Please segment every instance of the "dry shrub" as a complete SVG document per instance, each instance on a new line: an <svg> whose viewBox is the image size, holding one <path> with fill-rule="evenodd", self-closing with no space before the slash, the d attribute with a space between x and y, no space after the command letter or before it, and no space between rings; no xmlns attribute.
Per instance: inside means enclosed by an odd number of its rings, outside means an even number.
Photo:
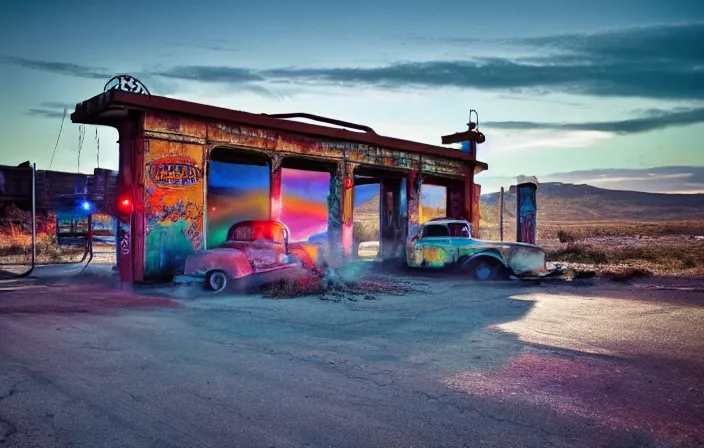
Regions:
<svg viewBox="0 0 704 448"><path fill-rule="evenodd" d="M353 234L354 240L358 242L371 241L379 241L379 222L363 221L355 221L353 224Z"/></svg>
<svg viewBox="0 0 704 448"><path fill-rule="evenodd" d="M568 231L561 229L557 231L557 236L558 240L562 243L574 243L577 239L577 237L572 233Z"/></svg>
<svg viewBox="0 0 704 448"><path fill-rule="evenodd" d="M548 252L548 258L553 261L559 261L576 263L595 264L606 264L609 260L606 253L587 245L568 244L567 247Z"/></svg>
<svg viewBox="0 0 704 448"><path fill-rule="evenodd" d="M626 268L621 268L603 271L601 275L613 281L620 282L626 282L635 279L640 278L649 277L653 276L653 272L647 269L638 267L624 267Z"/></svg>
<svg viewBox="0 0 704 448"><path fill-rule="evenodd" d="M577 240L601 237L653 237L671 235L699 235L704 234L704 222L698 221L645 222L543 222L538 219L538 240L559 240L559 232L567 232Z"/></svg>
<svg viewBox="0 0 704 448"><path fill-rule="evenodd" d="M37 262L42 263L57 263L71 261L77 261L84 252L84 248L80 247L62 247L58 245L55 233L43 233L37 235L36 244ZM31 258L32 251L31 240L31 235L10 235L2 234L0 237L0 257L4 263L28 263Z"/></svg>

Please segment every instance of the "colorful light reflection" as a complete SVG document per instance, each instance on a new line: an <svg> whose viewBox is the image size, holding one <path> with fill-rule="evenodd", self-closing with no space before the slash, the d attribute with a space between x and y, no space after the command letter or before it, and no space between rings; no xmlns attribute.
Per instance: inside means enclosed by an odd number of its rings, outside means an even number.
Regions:
<svg viewBox="0 0 704 448"><path fill-rule="evenodd" d="M246 220L269 219L269 196L270 186L269 167L253 165L210 161L208 175L207 216L207 248L212 248L224 242L229 228L233 223Z"/></svg>
<svg viewBox="0 0 704 448"><path fill-rule="evenodd" d="M282 168L282 197L281 220L291 229L291 241L304 241L313 236L317 236L326 233L328 228L328 220L327 199L330 188L330 173Z"/></svg>

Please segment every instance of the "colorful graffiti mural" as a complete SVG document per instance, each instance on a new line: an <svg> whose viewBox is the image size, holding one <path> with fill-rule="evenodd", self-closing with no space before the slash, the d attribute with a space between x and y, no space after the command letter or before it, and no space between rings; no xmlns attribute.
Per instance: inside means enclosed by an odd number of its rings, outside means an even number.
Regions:
<svg viewBox="0 0 704 448"><path fill-rule="evenodd" d="M327 233L328 222L327 198L330 188L330 173L283 168L281 173L282 197L281 221L287 225L291 232L291 241L305 241L312 237L317 238Z"/></svg>
<svg viewBox="0 0 704 448"><path fill-rule="evenodd" d="M537 185L529 182L517 185L517 209L518 214L517 227L517 241L532 244L536 244L536 197Z"/></svg>
<svg viewBox="0 0 704 448"><path fill-rule="evenodd" d="M422 172L461 177L463 172L463 162L430 156L423 156L422 163L420 155L362 143L338 141L292 134L280 131L260 129L254 127L218 122L199 122L183 117L172 117L156 112L150 112L145 119L145 138L161 138L178 139L183 142L204 142L206 134L210 142L271 150L276 150L294 154L324 156L340 160L345 153L349 162L418 170L422 164Z"/></svg>
<svg viewBox="0 0 704 448"><path fill-rule="evenodd" d="M213 248L225 241L229 229L234 223L247 220L262 220L269 219L269 207L270 181L269 166L220 162L210 160L208 169L207 220L207 248Z"/></svg>
<svg viewBox="0 0 704 448"><path fill-rule="evenodd" d="M144 209L146 225L145 260L145 276L155 273L170 273L180 268L188 254L201 249L203 245L203 149L200 145L154 140L145 145L145 168L144 182L145 188Z"/></svg>

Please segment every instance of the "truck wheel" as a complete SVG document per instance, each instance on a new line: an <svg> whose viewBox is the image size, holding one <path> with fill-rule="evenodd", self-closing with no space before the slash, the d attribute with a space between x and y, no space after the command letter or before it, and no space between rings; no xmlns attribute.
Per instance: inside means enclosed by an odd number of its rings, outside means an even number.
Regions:
<svg viewBox="0 0 704 448"><path fill-rule="evenodd" d="M489 257L479 257L465 263L463 267L463 270L468 273L473 279L481 281L502 280L507 278L507 272L505 266L499 261Z"/></svg>
<svg viewBox="0 0 704 448"><path fill-rule="evenodd" d="M223 291L227 286L228 282L228 278L227 274L223 271L219 270L211 271L207 274L205 284L206 288L212 291L217 292Z"/></svg>

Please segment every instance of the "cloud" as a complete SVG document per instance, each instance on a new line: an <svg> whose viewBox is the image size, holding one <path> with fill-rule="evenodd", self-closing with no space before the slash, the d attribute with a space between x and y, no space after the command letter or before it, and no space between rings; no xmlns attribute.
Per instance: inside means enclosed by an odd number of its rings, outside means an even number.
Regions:
<svg viewBox="0 0 704 448"><path fill-rule="evenodd" d="M256 81L263 81L264 78L251 69L241 68L210 66L178 66L170 69L155 73L154 74L159 76L181 80L224 83L237 84L248 83Z"/></svg>
<svg viewBox="0 0 704 448"><path fill-rule="evenodd" d="M636 191L655 193L686 194L704 193L704 166L668 166L643 169L597 169L566 172L537 176L540 183L557 182L576 184L585 184L606 189ZM482 193L489 193L498 191L502 185L506 188L516 183L516 176L492 176L488 173L481 173L477 178L477 182L482 185Z"/></svg>
<svg viewBox="0 0 704 448"><path fill-rule="evenodd" d="M52 119L61 118L64 116L64 109L67 115L75 108L75 104L71 104L56 102L43 102L38 107L27 110L25 114L37 117L52 118Z"/></svg>
<svg viewBox="0 0 704 448"><path fill-rule="evenodd" d="M468 88L512 94L531 94L562 93L609 97L634 97L677 100L704 100L704 44L704 23L630 28L591 34L574 34L518 39L505 39L498 43L506 46L508 54L515 54L518 47L525 54L514 57L488 57L460 60L401 61L377 67L333 67L311 68L284 67L262 70L244 67L185 65L144 73L151 76L174 80L229 85L241 87L257 84L289 83L298 85L364 87L391 90L407 88L415 89ZM110 77L108 71L64 62L52 62L9 57L4 62L32 69L93 79L106 79ZM636 121L620 125L647 127L647 123ZM455 38L455 44L470 46L470 41ZM263 87L257 92L267 95L271 91ZM686 120L684 113L678 120Z"/></svg>
<svg viewBox="0 0 704 448"><path fill-rule="evenodd" d="M698 44L704 40L704 24L679 25L632 28L593 34L552 36L527 39L507 39L502 43L515 49L516 44L534 55L514 58L476 58L472 60L455 60L412 62L400 62L380 67L362 68L356 67L304 69L282 68L262 72L266 77L292 79L304 82L371 86L381 88L415 87L430 88L471 88L536 94L554 92L599 96L641 97L663 99L704 99L704 46ZM470 41L458 40L463 45L470 45Z"/></svg>
<svg viewBox="0 0 704 448"><path fill-rule="evenodd" d="M621 135L641 133L664 128L694 124L704 122L704 107L687 109L676 109L672 111L654 110L646 111L642 117L615 121L572 123L540 122L516 121L502 121L486 122L482 124L490 128L520 130L552 130L575 131L592 131L621 134Z"/></svg>
<svg viewBox="0 0 704 448"><path fill-rule="evenodd" d="M194 81L206 84L218 84L225 85L236 90L249 92L266 98L281 101L286 98L290 97L290 93L286 94L275 91L260 84L266 79L251 69L226 67L206 66L181 66L153 73L153 75L183 81Z"/></svg>
<svg viewBox="0 0 704 448"><path fill-rule="evenodd" d="M556 54L546 59L561 60L571 59L576 60L582 59L591 61L599 59L603 61L616 62L620 61L637 62L686 63L700 66L704 61L704 47L700 44L704 36L704 23L691 23L687 24L632 27L598 33L580 34L569 34L523 39L512 39L509 43L529 47L543 51L552 51Z"/></svg>
<svg viewBox="0 0 704 448"><path fill-rule="evenodd" d="M91 79L104 79L106 82L112 75L108 70L101 68L93 68L66 62L58 62L41 60L37 60L18 57L6 57L1 60L8 64L36 70L41 71L75 77Z"/></svg>
<svg viewBox="0 0 704 448"><path fill-rule="evenodd" d="M579 148L588 147L593 145L613 138L613 134L603 132L583 131L555 132L547 132L539 131L529 131L523 132L519 135L496 136L492 137L492 148L499 152L532 149L555 148Z"/></svg>
<svg viewBox="0 0 704 448"><path fill-rule="evenodd" d="M586 184L609 189L640 191L659 193L699 193L704 191L704 166L669 166L667 167L657 167L645 169L606 169L584 170L550 174L538 179L543 182L560 182L582 184Z"/></svg>

